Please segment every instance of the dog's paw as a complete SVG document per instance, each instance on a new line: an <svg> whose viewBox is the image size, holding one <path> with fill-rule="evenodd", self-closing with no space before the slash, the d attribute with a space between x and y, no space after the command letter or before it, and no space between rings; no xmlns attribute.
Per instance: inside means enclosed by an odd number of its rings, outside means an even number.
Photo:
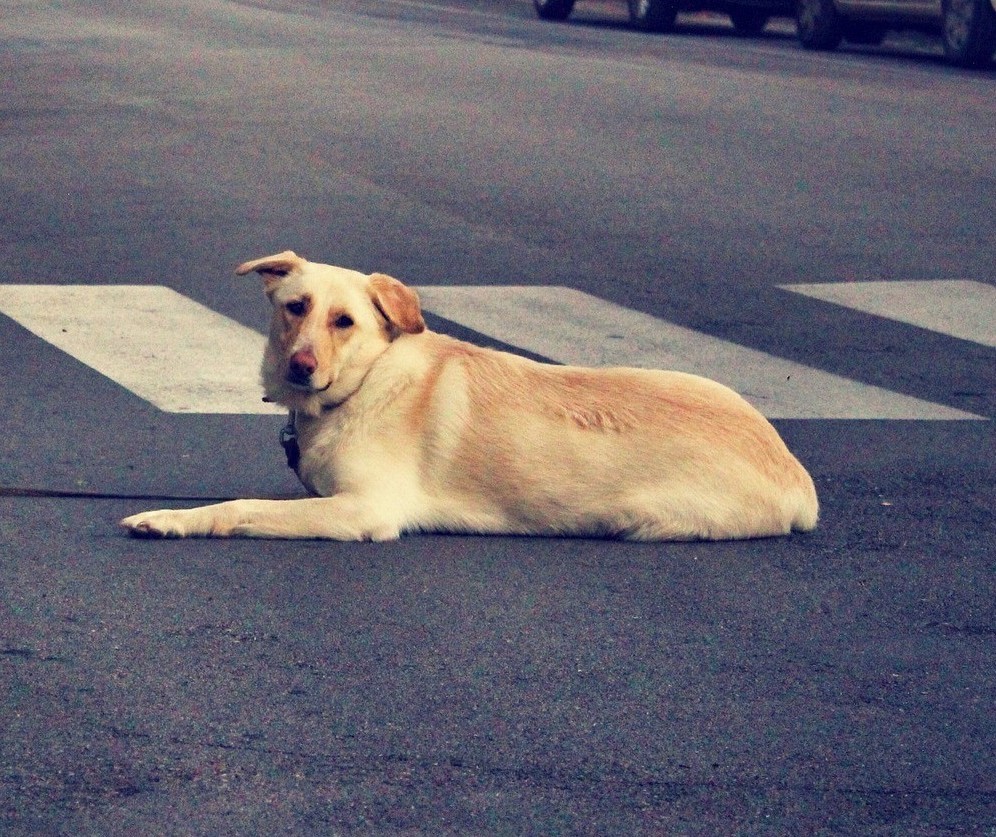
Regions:
<svg viewBox="0 0 996 837"><path fill-rule="evenodd" d="M127 530L131 536L141 538L174 538L183 537L187 534L178 513L174 511L164 510L145 512L127 517L120 521L120 526Z"/></svg>

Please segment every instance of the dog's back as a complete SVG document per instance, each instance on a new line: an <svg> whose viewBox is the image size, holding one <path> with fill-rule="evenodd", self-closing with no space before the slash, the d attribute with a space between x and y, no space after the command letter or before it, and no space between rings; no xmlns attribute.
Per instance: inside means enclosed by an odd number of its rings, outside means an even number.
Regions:
<svg viewBox="0 0 996 837"><path fill-rule="evenodd" d="M682 373L632 369L587 369L549 365L485 349L428 332L404 337L386 354L416 350L426 364L411 402L412 426L425 452L420 476L436 510L437 526L451 511L458 528L477 528L458 521L490 519L500 531L619 535L639 539L742 538L813 529L819 509L812 480L765 418L733 391L713 381Z"/></svg>

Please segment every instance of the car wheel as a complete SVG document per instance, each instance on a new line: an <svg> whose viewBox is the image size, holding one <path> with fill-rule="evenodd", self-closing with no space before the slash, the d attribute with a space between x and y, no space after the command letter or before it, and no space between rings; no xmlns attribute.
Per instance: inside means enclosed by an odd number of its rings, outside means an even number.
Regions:
<svg viewBox="0 0 996 837"><path fill-rule="evenodd" d="M843 38L843 23L834 5L832 0L797 0L796 13L797 30L800 41L805 48L817 50L834 50Z"/></svg>
<svg viewBox="0 0 996 837"><path fill-rule="evenodd" d="M572 12L575 0L533 0L534 7L539 18L552 21L562 21L567 19Z"/></svg>
<svg viewBox="0 0 996 837"><path fill-rule="evenodd" d="M770 16L765 12L754 8L745 7L731 9L729 15L737 34L747 36L755 36L761 33L768 21Z"/></svg>
<svg viewBox="0 0 996 837"><path fill-rule="evenodd" d="M969 67L980 67L988 64L996 47L996 14L988 0L943 0L942 36L945 53L950 61L958 66Z"/></svg>
<svg viewBox="0 0 996 837"><path fill-rule="evenodd" d="M887 31L886 27L880 25L855 21L847 21L843 27L843 38L851 44L874 46L880 45L884 39Z"/></svg>
<svg viewBox="0 0 996 837"><path fill-rule="evenodd" d="M628 6L630 22L635 27L643 31L654 32L663 32L671 30L674 25L678 10L678 3L674 0L628 0Z"/></svg>

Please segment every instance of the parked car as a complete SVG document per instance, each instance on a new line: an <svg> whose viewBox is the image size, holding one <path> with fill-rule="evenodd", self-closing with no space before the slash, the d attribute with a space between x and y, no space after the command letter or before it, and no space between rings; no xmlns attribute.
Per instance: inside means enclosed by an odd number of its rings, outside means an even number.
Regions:
<svg viewBox="0 0 996 837"><path fill-rule="evenodd" d="M780 15L790 16L794 14L794 0L627 0L630 21L637 28L645 31L664 32L672 29L678 12L716 11L728 14L738 34L755 35L761 32L771 16ZM569 18L576 0L533 0L534 6L539 17L545 20L564 20Z"/></svg>
<svg viewBox="0 0 996 837"><path fill-rule="evenodd" d="M796 14L798 35L802 45L810 49L833 50L843 40L853 43L878 45L889 29L917 29L939 33L948 59L958 66L977 67L988 65L996 48L996 0L797 0Z"/></svg>

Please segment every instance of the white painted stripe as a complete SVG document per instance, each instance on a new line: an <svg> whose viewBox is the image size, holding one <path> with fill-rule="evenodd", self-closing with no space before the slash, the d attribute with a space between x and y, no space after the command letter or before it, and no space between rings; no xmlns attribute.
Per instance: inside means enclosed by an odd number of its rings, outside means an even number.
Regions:
<svg viewBox="0 0 996 837"><path fill-rule="evenodd" d="M880 419L978 419L982 417L844 378L694 331L603 300L574 289L562 287L483 286L419 287L425 309L486 335L559 362L574 365L621 365L682 370L709 377L733 387L770 418Z"/></svg>
<svg viewBox="0 0 996 837"><path fill-rule="evenodd" d="M991 347L996 347L996 286L964 280L882 281L786 285L781 288L811 297Z"/></svg>
<svg viewBox="0 0 996 837"><path fill-rule="evenodd" d="M565 287L420 287L425 307L443 317L510 344L560 362L577 365L621 365L681 369L723 381L746 396L771 418L948 419L977 419L981 417L850 380L687 329ZM282 409L262 402L258 373L265 337L163 286L90 286L0 285L0 311L19 322L27 329L167 412L275 414Z"/></svg>
<svg viewBox="0 0 996 837"><path fill-rule="evenodd" d="M259 369L264 347L264 336L168 288L148 286L0 285L0 311L20 323L25 328L165 411L181 413L229 413L258 414L284 412L279 408L262 402Z"/></svg>

